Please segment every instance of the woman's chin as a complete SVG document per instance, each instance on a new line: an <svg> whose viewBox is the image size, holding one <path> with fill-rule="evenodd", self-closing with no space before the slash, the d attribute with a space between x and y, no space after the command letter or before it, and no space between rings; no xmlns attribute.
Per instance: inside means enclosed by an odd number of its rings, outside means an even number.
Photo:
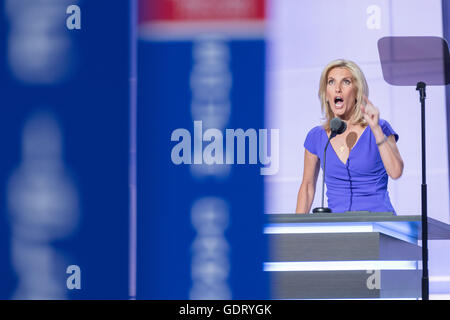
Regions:
<svg viewBox="0 0 450 320"><path fill-rule="evenodd" d="M345 114L345 110L343 109L336 109L334 110L333 111L333 112L336 117L340 117L344 115Z"/></svg>
<svg viewBox="0 0 450 320"><path fill-rule="evenodd" d="M346 110L344 109L337 109L333 111L334 117L338 117L342 119L343 120L348 120L351 116L350 114L346 113Z"/></svg>

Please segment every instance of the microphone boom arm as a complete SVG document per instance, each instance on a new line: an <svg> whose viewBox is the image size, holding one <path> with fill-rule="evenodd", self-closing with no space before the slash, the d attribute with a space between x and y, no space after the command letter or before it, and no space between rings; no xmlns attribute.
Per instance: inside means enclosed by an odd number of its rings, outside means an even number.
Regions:
<svg viewBox="0 0 450 320"><path fill-rule="evenodd" d="M323 162L323 166L322 171L323 171L322 182L322 190L321 207L313 209L313 213L332 213L331 209L324 207L324 193L325 183L326 163L326 152L332 138L336 136L338 134L334 131L332 131L326 145L324 149L324 154L322 164Z"/></svg>

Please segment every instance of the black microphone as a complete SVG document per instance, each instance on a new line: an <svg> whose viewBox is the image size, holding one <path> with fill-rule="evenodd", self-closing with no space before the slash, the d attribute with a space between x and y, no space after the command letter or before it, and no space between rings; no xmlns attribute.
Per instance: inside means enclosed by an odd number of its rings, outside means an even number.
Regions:
<svg viewBox="0 0 450 320"><path fill-rule="evenodd" d="M322 193L321 203L321 207L315 208L313 209L313 213L331 213L332 211L330 208L324 207L324 188L325 182L326 156L326 152L329 145L331 139L337 135L342 134L347 128L347 124L339 118L335 116L330 122L330 128L331 132L324 150L323 162Z"/></svg>
<svg viewBox="0 0 450 320"><path fill-rule="evenodd" d="M337 116L330 121L330 129L332 134L334 133L333 137L337 135L341 134L346 131L347 125L347 124L339 118ZM330 139L328 140L331 140L331 136L330 134Z"/></svg>

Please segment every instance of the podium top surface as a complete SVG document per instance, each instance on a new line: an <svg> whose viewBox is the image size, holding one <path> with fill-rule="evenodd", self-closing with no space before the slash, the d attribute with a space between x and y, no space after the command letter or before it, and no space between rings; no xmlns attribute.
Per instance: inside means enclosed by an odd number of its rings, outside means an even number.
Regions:
<svg viewBox="0 0 450 320"><path fill-rule="evenodd" d="M370 212L348 212L346 213L325 213L303 214L268 214L266 218L266 230L276 230L270 227L276 226L279 228L294 227L301 227L305 226L321 228L317 230L328 230L322 227L336 226L342 230L350 230L349 232L356 232L351 231L352 226L361 230L360 226L368 226L372 228L372 232L381 232L395 236L399 235L403 235L406 241L416 241L421 239L421 215L395 215L389 212L376 213ZM450 239L450 225L428 217L428 240L437 240ZM330 228L330 233L334 230Z"/></svg>

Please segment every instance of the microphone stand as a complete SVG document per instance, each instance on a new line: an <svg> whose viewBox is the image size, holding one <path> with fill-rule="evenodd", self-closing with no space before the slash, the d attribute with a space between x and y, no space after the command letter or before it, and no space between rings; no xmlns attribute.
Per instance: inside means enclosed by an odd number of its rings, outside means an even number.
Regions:
<svg viewBox="0 0 450 320"><path fill-rule="evenodd" d="M429 300L429 287L428 264L428 230L427 207L427 195L426 172L426 150L425 146L426 142L425 135L425 114L426 84L423 82L418 82L417 85L416 90L419 91L420 96L421 110L421 132L422 142L422 173L421 196L422 214L421 218L422 230L422 300Z"/></svg>
<svg viewBox="0 0 450 320"><path fill-rule="evenodd" d="M330 213L333 211L329 208L324 206L324 191L325 193L324 187L325 183L326 163L326 152L332 138L336 136L338 134L334 131L332 131L326 145L324 149L323 164L323 169L322 186L322 190L321 207L315 208L313 209L313 213Z"/></svg>

